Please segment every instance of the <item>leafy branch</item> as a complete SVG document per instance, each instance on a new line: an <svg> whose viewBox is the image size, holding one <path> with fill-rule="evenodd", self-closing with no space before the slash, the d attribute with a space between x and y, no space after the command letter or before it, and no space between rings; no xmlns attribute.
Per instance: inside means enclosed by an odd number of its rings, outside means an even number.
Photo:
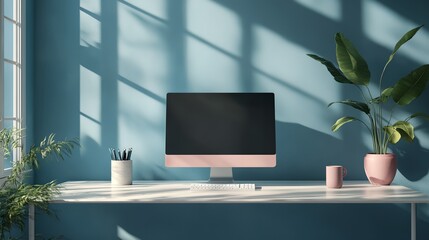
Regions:
<svg viewBox="0 0 429 240"><path fill-rule="evenodd" d="M388 66L401 46L410 40L419 30L423 26L419 26L405 33L396 44L386 63L383 68L378 85L379 97L374 97L368 86L369 84L371 75L365 60L349 40L341 33L337 33L335 37L336 45L336 56L338 68L331 62L319 56L312 54L307 55L324 65L337 82L344 84L351 84L357 87L362 95L363 102L348 99L330 103L328 107L334 104L343 104L356 109L364 113L368 118L368 122L350 116L339 118L332 127L332 131L337 131L345 124L356 120L364 124L368 129L372 137L374 153L383 154L387 153L388 143L394 144L398 142L403 138L409 141L414 140L414 127L409 121L416 117L421 117L429 120L429 115L422 113L414 114L404 120L398 121L392 124L391 121L395 107L391 108L387 113L389 118L384 117L383 105L387 103L391 99L399 106L408 105L415 99L421 95L429 81L429 64L423 65L412 71L407 75L398 80L394 86L386 88L382 90L383 77Z"/></svg>
<svg viewBox="0 0 429 240"><path fill-rule="evenodd" d="M52 214L48 207L48 203L55 195L59 193L59 188L54 180L45 184L28 184L25 178L26 176L25 171L31 168L38 168L39 164L39 159L45 159L52 156L58 159L64 159L64 157L70 156L74 147L79 145L78 140L72 140L56 141L54 133L49 135L42 140L38 146L33 145L27 154L23 154L21 159L14 162L11 173L1 187L0 192L0 239L4 239L9 236L13 227L17 227L22 231L25 225L24 221L25 219L26 207L31 204L48 214ZM0 151L3 151L4 156L10 155L12 149L16 148L21 149L20 143L22 139L23 129L2 129L0 132Z"/></svg>

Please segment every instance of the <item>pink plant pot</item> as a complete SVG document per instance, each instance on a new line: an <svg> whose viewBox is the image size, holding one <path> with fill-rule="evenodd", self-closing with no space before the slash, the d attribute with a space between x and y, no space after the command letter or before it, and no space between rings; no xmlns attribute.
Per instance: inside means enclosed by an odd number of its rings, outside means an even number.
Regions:
<svg viewBox="0 0 429 240"><path fill-rule="evenodd" d="M364 158L364 167L366 175L371 184L376 186L383 185L390 185L395 177L397 166L396 158L394 154L388 153L390 154L367 154Z"/></svg>

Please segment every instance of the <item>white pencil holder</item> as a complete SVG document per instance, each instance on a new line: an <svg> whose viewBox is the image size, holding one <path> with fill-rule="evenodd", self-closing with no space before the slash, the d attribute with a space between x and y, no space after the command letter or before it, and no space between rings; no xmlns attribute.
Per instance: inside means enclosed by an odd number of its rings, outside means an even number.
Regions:
<svg viewBox="0 0 429 240"><path fill-rule="evenodd" d="M131 185L132 183L132 160L111 160L111 184L114 185Z"/></svg>

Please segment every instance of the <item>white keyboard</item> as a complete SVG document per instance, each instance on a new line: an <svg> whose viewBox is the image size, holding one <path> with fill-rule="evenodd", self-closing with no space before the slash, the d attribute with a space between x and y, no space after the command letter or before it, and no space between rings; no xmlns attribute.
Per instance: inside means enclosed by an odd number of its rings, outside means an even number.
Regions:
<svg viewBox="0 0 429 240"><path fill-rule="evenodd" d="M254 191L255 189L255 184L245 184L225 183L226 184L220 183L194 183L190 185L190 190L193 191Z"/></svg>

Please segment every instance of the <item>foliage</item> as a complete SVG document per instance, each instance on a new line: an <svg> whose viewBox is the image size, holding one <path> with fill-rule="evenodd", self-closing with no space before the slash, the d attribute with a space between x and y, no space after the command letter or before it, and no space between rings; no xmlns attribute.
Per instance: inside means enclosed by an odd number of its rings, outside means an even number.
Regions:
<svg viewBox="0 0 429 240"><path fill-rule="evenodd" d="M49 201L58 193L59 188L54 180L45 184L28 184L26 180L26 170L33 167L37 168L39 164L39 159L45 159L50 156L54 156L58 159L62 159L66 156L70 156L75 145L78 144L77 140L72 140L56 141L54 133L43 139L38 146L33 145L27 154L23 153L21 159L14 162L11 173L1 186L0 193L0 239L4 239L9 236L12 229L17 226L23 232L26 211L28 204L32 204L46 213L50 213L48 206ZM1 129L0 134L0 151L3 151L4 156L8 156L14 148L23 149L19 144L22 137L22 129Z"/></svg>
<svg viewBox="0 0 429 240"><path fill-rule="evenodd" d="M363 102L348 99L340 101L332 102L328 106L335 104L343 104L349 106L362 112L368 117L368 121L364 121L358 118L350 116L341 117L336 121L332 127L332 131L336 131L341 128L344 124L355 121L363 123L370 132L373 140L373 149L374 153L385 154L389 143L395 144L403 138L411 142L414 138L414 127L409 121L416 117L421 117L429 119L429 115L422 113L416 113L411 115L403 120L392 123L392 119L396 107L410 104L415 99L420 96L425 89L429 79L429 64L422 65L400 79L392 86L383 89L382 85L384 74L389 64L401 46L410 40L419 30L423 26L419 26L405 33L402 37L396 44L383 69L378 83L378 96L374 97L368 86L370 81L371 75L365 60L349 40L341 33L335 34L336 48L336 58L339 68L329 61L319 56L312 54L307 55L324 65L337 82L345 84L351 84L358 88L363 98ZM385 111L383 105L388 104L390 98L394 101L393 107Z"/></svg>

